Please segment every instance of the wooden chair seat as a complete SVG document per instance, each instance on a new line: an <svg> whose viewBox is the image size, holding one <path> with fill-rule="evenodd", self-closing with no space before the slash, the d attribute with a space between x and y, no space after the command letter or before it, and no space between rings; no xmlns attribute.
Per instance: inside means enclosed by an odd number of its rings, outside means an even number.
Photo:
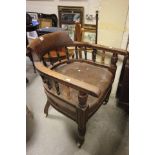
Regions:
<svg viewBox="0 0 155 155"><path fill-rule="evenodd" d="M68 64L66 66L66 64L58 66L55 70L60 73L68 76L79 80L93 85L97 87L101 90L101 92L100 96L103 96L106 91L110 85L112 80L112 73L105 68L99 67L94 66L94 65L83 62L75 62ZM74 89L70 88L69 88L70 90L69 91L70 95L65 94L67 99L71 102L71 104L77 105L78 103L78 91ZM96 103L98 99L99 98L94 97L90 95L88 95L88 97L87 102L90 108L94 106ZM63 92L65 92L65 90L63 91L63 87L62 89L62 93ZM61 88L60 89L61 91Z"/></svg>

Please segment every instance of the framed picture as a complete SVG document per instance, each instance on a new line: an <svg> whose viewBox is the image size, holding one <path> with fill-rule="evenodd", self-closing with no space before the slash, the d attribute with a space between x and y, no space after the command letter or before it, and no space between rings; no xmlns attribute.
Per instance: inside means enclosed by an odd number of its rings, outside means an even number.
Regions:
<svg viewBox="0 0 155 155"><path fill-rule="evenodd" d="M82 41L85 42L94 43L95 45L96 39L96 25L86 24L83 26L82 39Z"/></svg>
<svg viewBox="0 0 155 155"><path fill-rule="evenodd" d="M69 35L72 40L74 40L75 24L62 24L62 26L61 26L63 30L65 30Z"/></svg>
<svg viewBox="0 0 155 155"><path fill-rule="evenodd" d="M39 28L52 27L57 27L58 25L57 26L58 21L57 16L54 14L49 14L39 13L39 17L38 15L39 20L38 18L40 24L39 27Z"/></svg>
<svg viewBox="0 0 155 155"><path fill-rule="evenodd" d="M70 24L71 22L71 24L75 22L80 22L80 13L61 13L61 18L60 16L61 20L60 18L61 22L61 23L65 23L68 24L66 23Z"/></svg>
<svg viewBox="0 0 155 155"><path fill-rule="evenodd" d="M62 27L62 24L73 24L77 21L80 22L81 25L83 25L83 19L84 7L74 6L58 6L58 10L59 22L59 26Z"/></svg>
<svg viewBox="0 0 155 155"><path fill-rule="evenodd" d="M52 20L50 19L43 18L39 18L39 24L40 22L39 28L52 27Z"/></svg>
<svg viewBox="0 0 155 155"><path fill-rule="evenodd" d="M36 12L27 12L32 18L34 20L38 20L38 13Z"/></svg>

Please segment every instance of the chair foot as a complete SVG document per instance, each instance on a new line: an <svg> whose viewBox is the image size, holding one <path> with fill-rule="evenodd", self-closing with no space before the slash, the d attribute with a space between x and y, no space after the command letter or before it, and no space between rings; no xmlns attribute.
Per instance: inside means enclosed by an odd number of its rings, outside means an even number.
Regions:
<svg viewBox="0 0 155 155"><path fill-rule="evenodd" d="M50 104L47 100L44 110L45 115L46 113L46 118L48 115L48 110L50 106Z"/></svg>
<svg viewBox="0 0 155 155"><path fill-rule="evenodd" d="M77 147L80 148L81 148L81 147L83 143L80 143L78 140L77 145Z"/></svg>
<svg viewBox="0 0 155 155"><path fill-rule="evenodd" d="M80 148L82 147L80 146L82 146L84 142L84 138L79 138L78 136L77 147Z"/></svg>
<svg viewBox="0 0 155 155"><path fill-rule="evenodd" d="M106 105L108 103L109 97L108 98L107 97L103 103L103 105Z"/></svg>

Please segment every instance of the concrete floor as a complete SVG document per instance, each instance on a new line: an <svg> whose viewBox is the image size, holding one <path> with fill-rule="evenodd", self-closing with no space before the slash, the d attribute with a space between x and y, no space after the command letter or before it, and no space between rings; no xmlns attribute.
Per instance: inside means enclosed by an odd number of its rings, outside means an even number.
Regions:
<svg viewBox="0 0 155 155"><path fill-rule="evenodd" d="M49 116L46 118L43 112L44 106L46 102L46 97L43 88L41 79L38 74L34 74L31 62L27 58L27 78L29 79L29 83L27 85L27 106L31 111L33 115L33 119L31 118L27 118L27 138L28 136L27 145L27 155L129 155L128 130L128 114L122 109L116 106L116 99L111 94L108 104L100 107L100 108L91 119L87 122L87 131L85 137L85 142L80 150L76 145L77 133L77 127L76 123L71 120L63 115L52 108L49 109Z"/></svg>

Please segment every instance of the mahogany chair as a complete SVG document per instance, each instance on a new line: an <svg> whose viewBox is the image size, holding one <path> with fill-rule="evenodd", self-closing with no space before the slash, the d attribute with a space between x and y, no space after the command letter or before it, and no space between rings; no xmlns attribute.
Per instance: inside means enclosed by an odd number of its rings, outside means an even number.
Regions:
<svg viewBox="0 0 155 155"><path fill-rule="evenodd" d="M31 42L28 48L31 52L33 56L35 66L41 77L43 81L44 89L47 96L47 101L44 109L44 113L48 116L48 109L50 105L66 116L70 118L75 121L78 125L78 141L77 143L80 148L83 143L86 130L86 124L90 117L98 110L101 105L105 105L108 101L114 79L115 77L115 73L117 68L116 64L118 59L118 54L128 57L128 53L126 50L118 49L100 45L87 43L77 42L73 42L70 38L67 33L63 32L54 32L56 33L47 34L40 37ZM106 65L100 64L96 62L96 55L97 49L104 52L111 53L111 65ZM53 63L53 62L49 63L44 60L44 55L49 54L47 53L52 50L57 51L57 62ZM67 56L65 60L61 60L59 56L59 48L64 48ZM75 57L69 57L68 49L71 47L74 47ZM87 55L87 48L92 49L92 57L90 61ZM83 51L83 58L79 58L79 51Z"/></svg>

